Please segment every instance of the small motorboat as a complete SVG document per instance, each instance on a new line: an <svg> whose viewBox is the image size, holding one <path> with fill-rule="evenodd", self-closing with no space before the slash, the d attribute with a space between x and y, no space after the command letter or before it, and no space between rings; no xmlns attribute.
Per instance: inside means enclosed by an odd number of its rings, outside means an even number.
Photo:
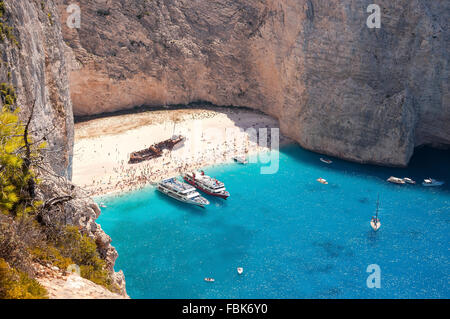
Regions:
<svg viewBox="0 0 450 319"><path fill-rule="evenodd" d="M244 164L248 164L248 162L246 158L244 157L243 157L237 156L239 157L234 157L233 160L238 163L246 165Z"/></svg>
<svg viewBox="0 0 450 319"><path fill-rule="evenodd" d="M243 268L242 267L238 267L237 270L237 271L240 276L243 272Z"/></svg>
<svg viewBox="0 0 450 319"><path fill-rule="evenodd" d="M331 164L332 162L332 161L328 159L320 158L320 161L324 162L322 163Z"/></svg>
<svg viewBox="0 0 450 319"><path fill-rule="evenodd" d="M325 185L329 184L328 183L325 179L321 178L318 178L317 181Z"/></svg>
<svg viewBox="0 0 450 319"><path fill-rule="evenodd" d="M106 208L107 207L102 201L102 204L101 202L99 206L102 208Z"/></svg>
<svg viewBox="0 0 450 319"><path fill-rule="evenodd" d="M216 280L213 278L204 278L204 281L207 282L213 282Z"/></svg>
<svg viewBox="0 0 450 319"><path fill-rule="evenodd" d="M430 187L431 186L440 186L444 184L444 182L442 181L438 181L434 179L430 178L427 179L426 178L422 184L424 186Z"/></svg>
<svg viewBox="0 0 450 319"><path fill-rule="evenodd" d="M413 180L407 177L403 178L404 181L409 184L415 184L417 183Z"/></svg>
<svg viewBox="0 0 450 319"><path fill-rule="evenodd" d="M392 176L388 178L387 181L392 183L399 184L405 184L405 181L403 179Z"/></svg>

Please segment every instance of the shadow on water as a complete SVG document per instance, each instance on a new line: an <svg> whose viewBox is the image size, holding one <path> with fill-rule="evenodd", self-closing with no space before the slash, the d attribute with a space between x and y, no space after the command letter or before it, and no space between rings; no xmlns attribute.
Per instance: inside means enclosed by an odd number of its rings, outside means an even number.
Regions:
<svg viewBox="0 0 450 319"><path fill-rule="evenodd" d="M377 165L355 163L328 156L326 156L306 150L296 145L292 145L281 148L280 152L307 166L311 166L324 169L329 169L346 173L359 174L378 178L384 181L390 176L402 177L409 177L416 181L419 187L425 178L432 178L445 182L445 184L439 187L435 187L423 188L450 192L450 150L443 150L426 147L416 148L415 152L407 168L377 166ZM325 157L330 159L334 162L330 165L320 162L320 157ZM365 204L365 199L361 199L360 202Z"/></svg>
<svg viewBox="0 0 450 319"><path fill-rule="evenodd" d="M367 197L363 197L358 200L360 202L358 203L365 204L369 204L370 202L369 198Z"/></svg>
<svg viewBox="0 0 450 319"><path fill-rule="evenodd" d="M320 294L321 298L337 298L343 292L342 289L341 289L337 287L333 287L335 288L331 288L325 291Z"/></svg>
<svg viewBox="0 0 450 319"><path fill-rule="evenodd" d="M372 230L368 230L367 232L367 236L368 242L371 247L375 247L381 241L382 231L381 229L376 232Z"/></svg>
<svg viewBox="0 0 450 319"><path fill-rule="evenodd" d="M355 256L353 252L349 247L338 244L330 240L325 240L327 241L315 241L311 244L315 247L317 247L322 248L325 253L327 257L332 259L342 257L350 257Z"/></svg>
<svg viewBox="0 0 450 319"><path fill-rule="evenodd" d="M179 201L163 194L158 191L159 192L156 192L158 197L162 198L162 199L167 201L171 203L170 204L174 206L181 212L187 211L194 214L201 215L205 214L205 208L189 204L186 204Z"/></svg>

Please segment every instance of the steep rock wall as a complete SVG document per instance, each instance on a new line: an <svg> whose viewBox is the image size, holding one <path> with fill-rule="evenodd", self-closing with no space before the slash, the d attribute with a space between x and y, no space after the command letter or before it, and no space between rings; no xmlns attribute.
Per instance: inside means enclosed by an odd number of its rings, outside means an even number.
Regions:
<svg viewBox="0 0 450 319"><path fill-rule="evenodd" d="M6 40L0 45L3 56L3 61L7 63L6 67L2 68L3 73L2 78L6 80L6 73L10 71L10 81L15 88L18 99L17 104L21 110L21 118L25 121L30 114L31 106L35 103L34 112L31 124L33 134L36 140L46 139L49 149L47 160L55 172L59 175L70 178L73 146L73 113L68 81L67 68L64 57L64 43L62 38L57 9L51 1L47 1L42 8L40 1L8 0L4 2L6 9L6 20L9 26L14 28L13 34L18 42L18 46Z"/></svg>
<svg viewBox="0 0 450 319"><path fill-rule="evenodd" d="M52 198L71 195L73 199L59 206L56 212L47 211L52 221L79 226L80 231L95 239L100 255L105 261L114 282L120 287L122 295L126 296L124 276L122 272L114 272L114 264L119 254L111 244L111 239L95 221L100 215L100 209L88 195L70 183L74 131L73 114L65 54L67 49L62 37L59 13L53 1L23 0L4 0L3 28L12 27L12 36L8 37L4 36L0 44L0 50L2 54L2 62L0 66L0 82L8 84L15 88L21 119L26 122L32 111L31 132L35 141L46 139L48 145L44 155L44 160L37 197L45 202Z"/></svg>
<svg viewBox="0 0 450 319"><path fill-rule="evenodd" d="M81 14L81 29L69 28L63 23L64 39L72 49L67 52L70 63L70 86L75 115L86 115L125 109L141 105L181 104L201 100L220 105L235 105L253 107L278 118L283 132L296 140L305 148L359 162L389 165L407 165L415 146L425 144L450 145L450 114L448 82L448 62L449 42L448 23L450 4L444 0L425 1L421 0L377 1L382 9L382 29L368 29L366 8L374 1L362 0L205 0L138 1L80 0ZM66 10L71 1L57 0L63 22L68 16Z"/></svg>

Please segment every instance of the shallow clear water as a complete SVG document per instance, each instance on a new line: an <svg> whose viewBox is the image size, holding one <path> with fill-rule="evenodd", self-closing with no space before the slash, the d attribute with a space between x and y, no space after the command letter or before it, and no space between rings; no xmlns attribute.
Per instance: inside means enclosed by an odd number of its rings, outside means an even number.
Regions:
<svg viewBox="0 0 450 319"><path fill-rule="evenodd" d="M98 221L111 237L119 255L115 268L125 272L128 294L133 298L450 298L449 287L450 153L431 149L422 149L417 152L408 169L396 169L354 164L334 159L332 166L319 162L320 156L291 145L281 151L279 173L272 175L260 175L260 164L239 165L229 164L205 169L206 173L224 181L232 196L226 201L207 197L212 204L205 209L192 207L163 196L152 187L118 197L97 198L106 204ZM372 263L381 267L381 288L369 289L366 284L367 268ZM377 193L381 200L381 228L376 234L370 229L369 222L376 206ZM385 182L390 175L414 178L418 185L399 186ZM428 176L447 182L443 187L427 188L419 184ZM327 178L329 185L322 185L315 180L319 177ZM215 277L215 283L203 282L205 277ZM244 275L237 275L236 267L244 267Z"/></svg>

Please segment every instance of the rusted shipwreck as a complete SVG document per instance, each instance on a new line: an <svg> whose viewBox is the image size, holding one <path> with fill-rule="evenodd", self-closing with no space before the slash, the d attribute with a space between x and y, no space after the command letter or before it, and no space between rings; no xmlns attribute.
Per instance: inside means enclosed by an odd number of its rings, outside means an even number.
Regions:
<svg viewBox="0 0 450 319"><path fill-rule="evenodd" d="M134 152L130 154L129 164L134 164L153 159L162 156L164 149L171 151L176 147L174 146L181 145L185 141L185 137L178 135L173 137L169 139L155 144L146 149L140 151Z"/></svg>

